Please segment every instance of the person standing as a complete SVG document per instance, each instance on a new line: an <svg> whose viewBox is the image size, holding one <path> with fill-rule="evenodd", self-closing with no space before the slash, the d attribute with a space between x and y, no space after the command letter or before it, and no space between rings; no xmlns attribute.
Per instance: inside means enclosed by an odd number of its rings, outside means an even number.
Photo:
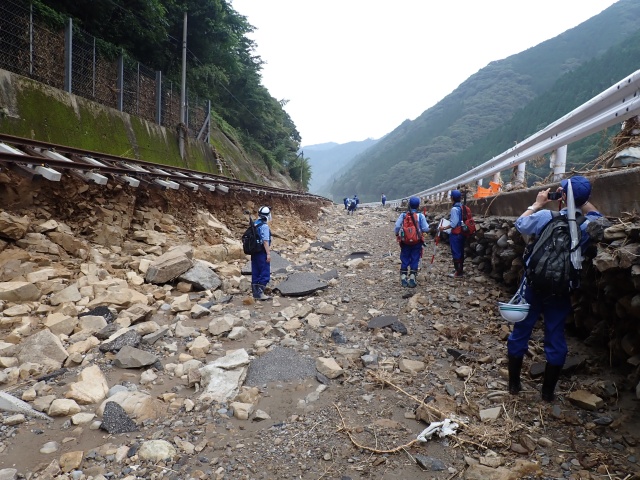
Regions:
<svg viewBox="0 0 640 480"><path fill-rule="evenodd" d="M386 197L384 193L382 193L381 200L381 202L384 209L386 202Z"/></svg>
<svg viewBox="0 0 640 480"><path fill-rule="evenodd" d="M401 213L395 224L395 235L401 249L400 256L401 263L400 276L402 286L414 288L417 286L416 276L424 244L423 235L427 233L429 227L425 216L419 212L420 199L414 196L410 198L408 211ZM405 236L405 217L409 223L409 229L412 225L415 229L415 237L411 240ZM408 216L412 216L413 220Z"/></svg>
<svg viewBox="0 0 640 480"><path fill-rule="evenodd" d="M571 311L570 293L561 293L541 294L527 287L528 282L526 276L523 280L524 298L529 304L529 310L525 319L514 324L514 328L507 340L509 384L509 393L516 395L521 390L520 375L524 356L528 349L528 342L540 314L544 316L544 348L546 363L541 395L542 399L549 402L553 401L555 388L567 356L568 349L564 333L565 320ZM570 179L576 210L576 219L581 213L584 217L579 224L581 229L580 246L584 252L588 244L590 238L586 231L588 223L602 216L589 201L591 190L590 182L583 176L575 176ZM534 203L524 211L516 221L515 226L520 233L526 235L540 235L546 226L553 218L553 213L544 207L550 202L549 195L550 188L539 192ZM557 191L561 194L561 201L566 207L559 212L566 215L567 189L568 181L564 179ZM530 258L526 260L527 266Z"/></svg>
<svg viewBox="0 0 640 480"><path fill-rule="evenodd" d="M271 254L270 250L271 242L271 232L268 223L272 218L271 212L269 206L261 206L258 210L258 218L255 223L259 235L262 242L263 247L262 251L251 255L252 279L252 292L254 299L262 301L272 299L263 292L270 280L270 272Z"/></svg>
<svg viewBox="0 0 640 480"><path fill-rule="evenodd" d="M448 276L456 278L461 278L463 274L464 251L465 239L461 229L462 221L461 191L457 190L451 190L450 197L453 204L450 214L450 226L440 226L439 229L441 232L451 228L449 236L449 240L454 266L454 272Z"/></svg>

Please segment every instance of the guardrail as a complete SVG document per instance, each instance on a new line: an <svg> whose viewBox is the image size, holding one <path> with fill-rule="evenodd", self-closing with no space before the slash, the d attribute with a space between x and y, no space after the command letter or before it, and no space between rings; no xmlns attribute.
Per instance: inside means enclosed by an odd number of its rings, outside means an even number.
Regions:
<svg viewBox="0 0 640 480"><path fill-rule="evenodd" d="M561 176L564 172L564 161L566 157L566 146L599 131L640 114L640 69L633 73L546 127L509 149L486 162L450 180L411 195L439 199L446 198L449 191L460 185L479 181L518 165L520 178L524 179L524 163L546 153L557 152L563 157L556 164L555 173ZM387 201L394 206L401 199ZM362 206L376 205L380 202L373 202Z"/></svg>

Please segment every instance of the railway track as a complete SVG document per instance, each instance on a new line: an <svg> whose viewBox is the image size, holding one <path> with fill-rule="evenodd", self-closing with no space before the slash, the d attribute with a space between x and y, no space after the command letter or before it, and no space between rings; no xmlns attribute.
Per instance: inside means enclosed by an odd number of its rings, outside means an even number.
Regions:
<svg viewBox="0 0 640 480"><path fill-rule="evenodd" d="M125 183L135 188L141 185L177 190L183 188L194 191L201 188L211 192L226 194L230 191L240 191L250 194L267 194L286 197L297 197L327 201L324 197L298 191L246 182L219 175L123 157L8 135L0 134L0 164L19 171L20 173L34 177L39 176L53 182L62 181L62 172L80 176L85 182L105 185L110 181Z"/></svg>

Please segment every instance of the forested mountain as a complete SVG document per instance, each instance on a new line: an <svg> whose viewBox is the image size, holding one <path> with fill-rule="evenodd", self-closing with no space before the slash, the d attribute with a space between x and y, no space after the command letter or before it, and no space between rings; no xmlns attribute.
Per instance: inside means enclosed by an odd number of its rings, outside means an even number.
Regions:
<svg viewBox="0 0 640 480"><path fill-rule="evenodd" d="M162 71L164 76L180 85L184 12L187 12L187 83L190 95L211 100L213 120L226 135L242 145L249 154L260 156L269 169L289 174L295 180L308 185L310 174L308 162L298 154L301 138L292 120L283 108L286 101L273 98L262 84L261 71L263 60L254 53L255 43L246 36L254 30L246 18L233 9L229 0L76 0L32 0L35 15L57 29L63 29L68 15L74 19L74 30L86 32L98 39L96 46L101 56L116 58L124 50L124 55L140 62L151 69Z"/></svg>
<svg viewBox="0 0 640 480"><path fill-rule="evenodd" d="M491 63L473 75L437 104L412 121L407 120L366 152L355 159L354 166L332 184L331 195L340 199L343 191L355 191L366 201L376 201L380 191L385 191L390 198L398 198L437 184L487 160L555 120L609 86L640 67L635 55L640 14L640 3L636 0L620 0L600 14L554 38L513 56ZM574 163L593 157L596 153L587 140L569 149L569 162Z"/></svg>
<svg viewBox="0 0 640 480"><path fill-rule="evenodd" d="M370 139L362 141L349 142L345 144L329 143L307 146L303 147L304 156L308 161L311 168L312 174L311 180L309 184L309 191L316 194L327 195L330 189L330 182L335 174L342 170L344 170L350 166L355 157L377 143L378 140Z"/></svg>

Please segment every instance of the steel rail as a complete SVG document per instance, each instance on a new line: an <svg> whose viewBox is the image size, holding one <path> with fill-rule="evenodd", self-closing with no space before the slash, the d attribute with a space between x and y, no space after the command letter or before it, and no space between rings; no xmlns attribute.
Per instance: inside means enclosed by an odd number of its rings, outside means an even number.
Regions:
<svg viewBox="0 0 640 480"><path fill-rule="evenodd" d="M39 149L57 152L70 160L58 160L42 156L37 156L21 150L22 154L16 154L0 152L0 163L7 164L54 167L61 170L80 170L84 172L105 173L113 175L122 175L141 180L151 180L155 179L176 182L182 184L189 183L201 185L219 185L237 190L253 191L282 196L289 196L328 201L325 197L298 191L232 179L223 176L195 170L150 162L87 150L4 134L0 134L0 142L8 144L14 148L19 147L26 150ZM102 165L91 164L82 160L81 157L87 157L101 163ZM149 169L158 169L167 173L155 172ZM135 168L127 168L123 165L130 165ZM139 172L135 167L145 169Z"/></svg>

